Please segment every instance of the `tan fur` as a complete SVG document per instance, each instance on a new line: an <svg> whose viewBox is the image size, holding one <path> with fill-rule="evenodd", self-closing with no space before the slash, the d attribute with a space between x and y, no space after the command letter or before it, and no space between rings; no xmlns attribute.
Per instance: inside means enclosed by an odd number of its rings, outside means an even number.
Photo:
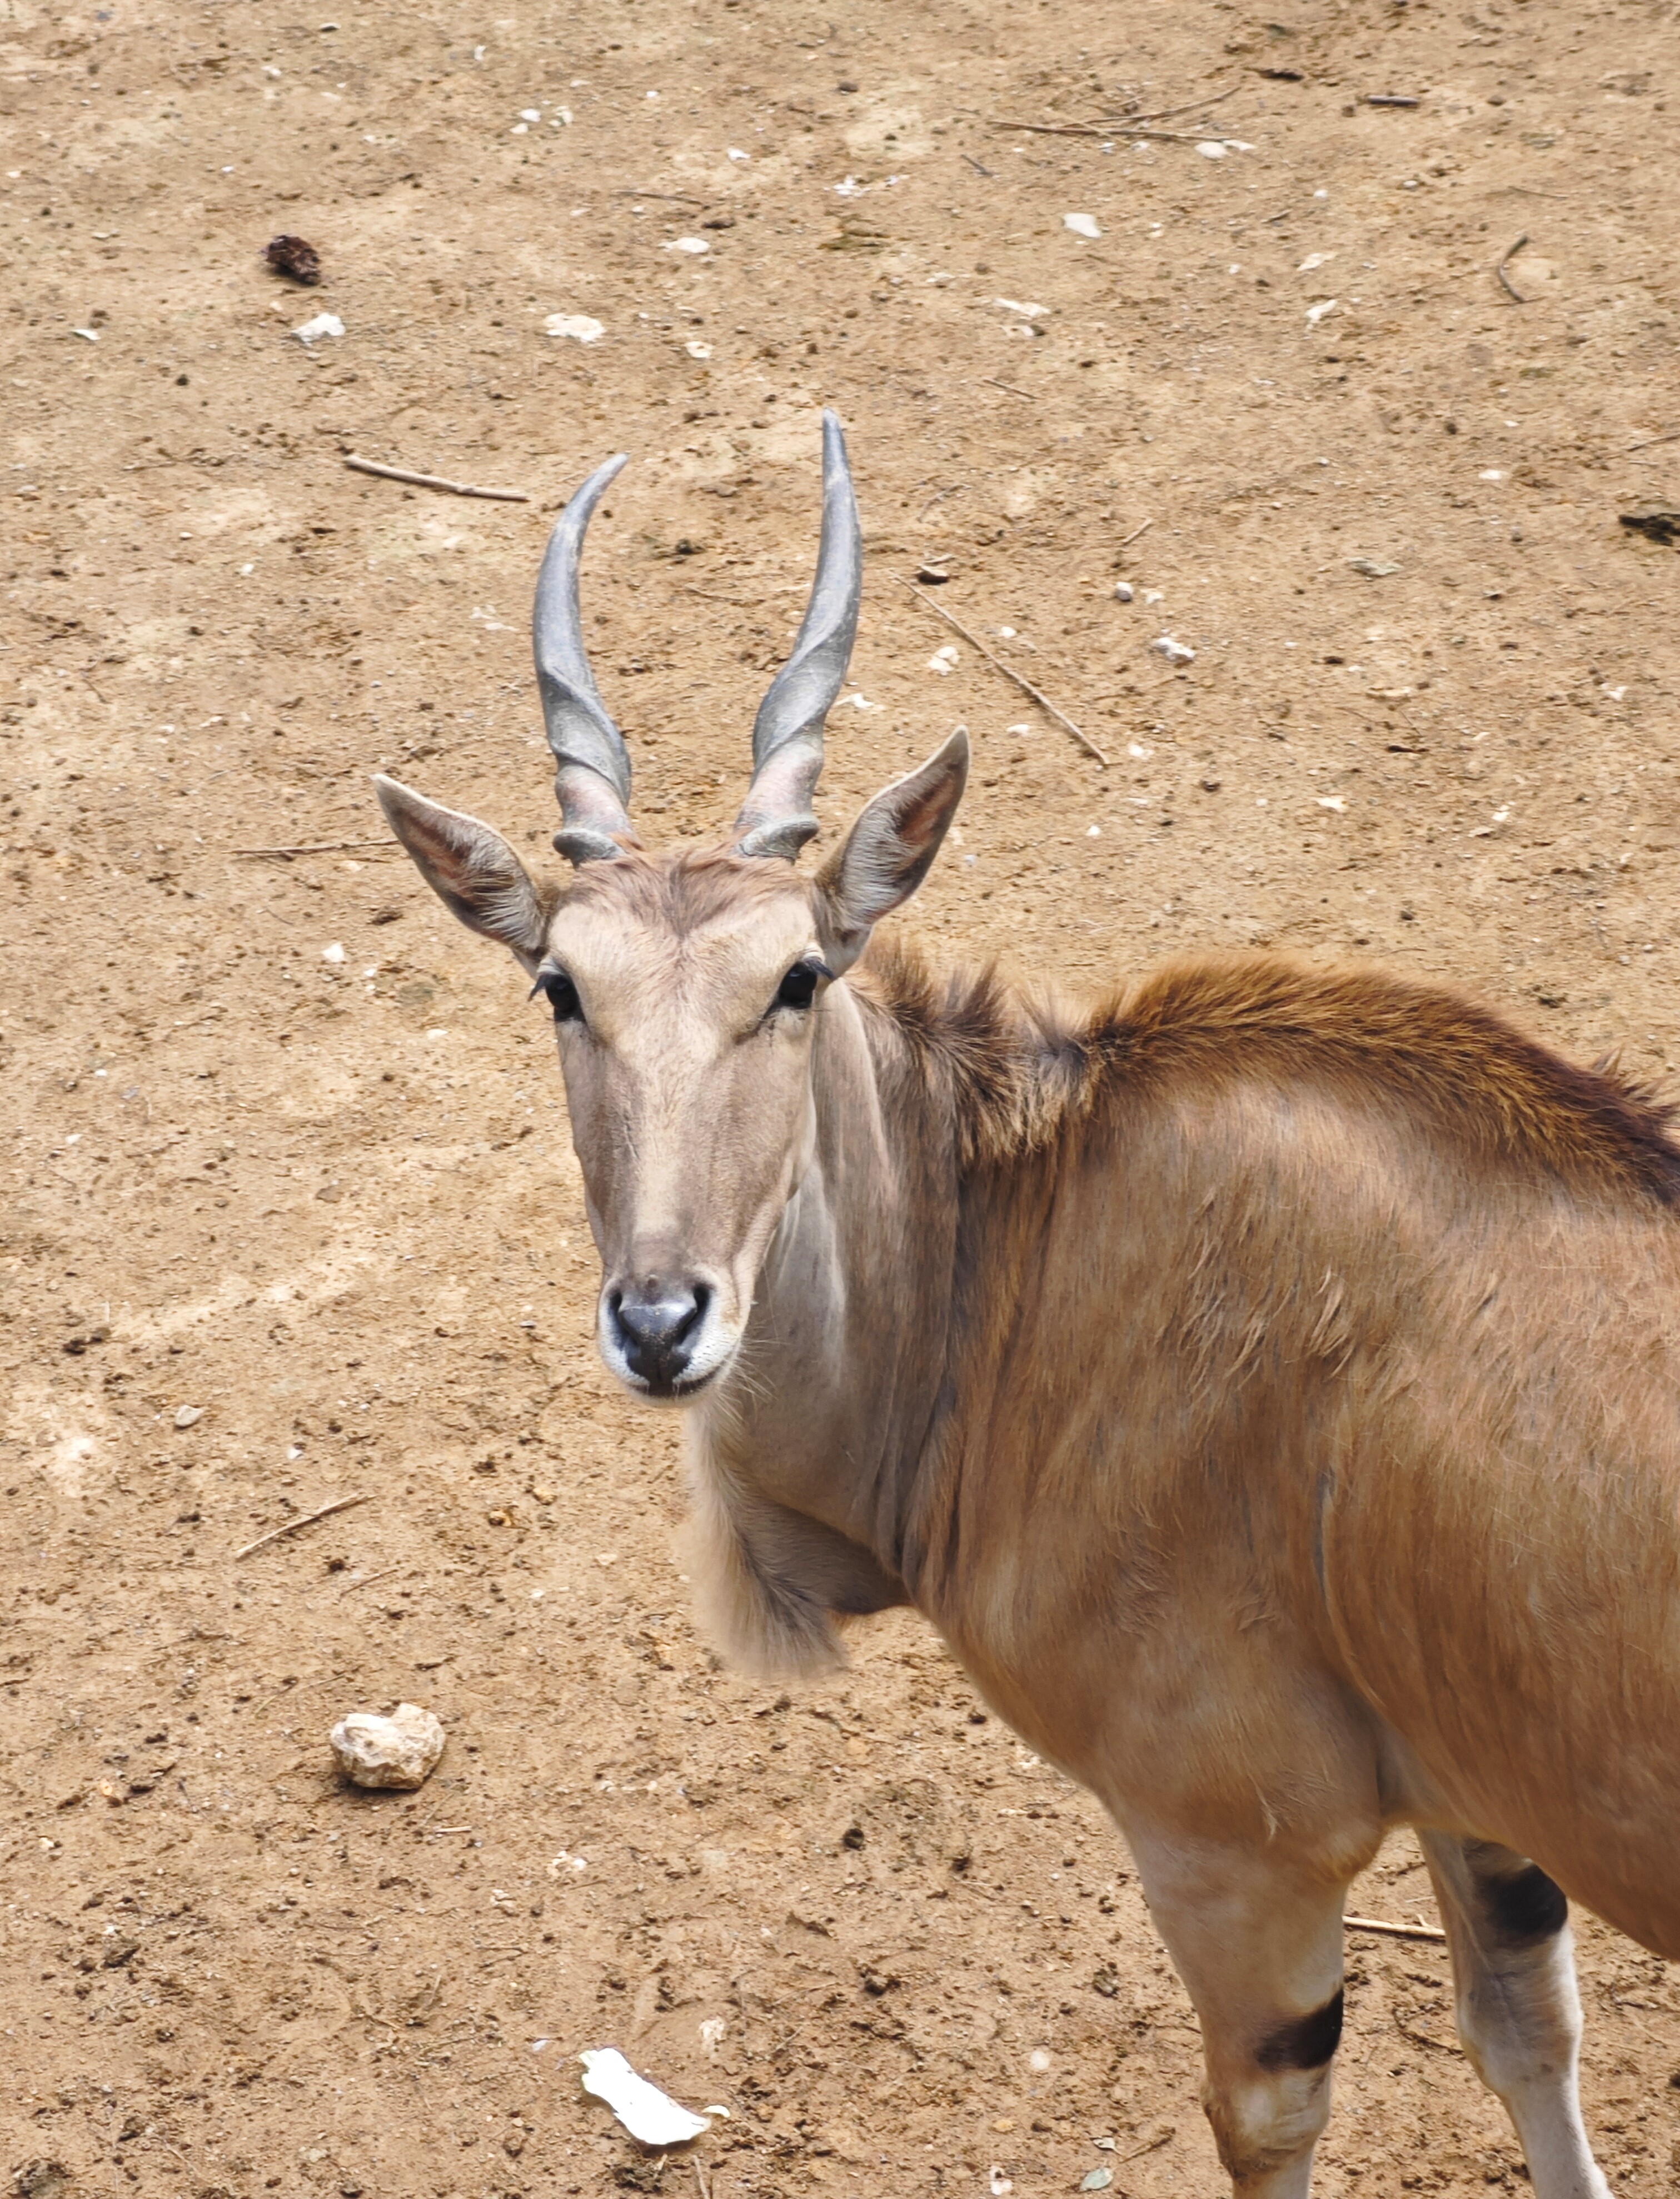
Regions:
<svg viewBox="0 0 1680 2199"><path fill-rule="evenodd" d="M815 1671L836 1658L845 1618L912 1601L1024 1736L1101 1796L1132 1845L1154 1916L1202 2015L1214 2132L1243 2199L1302 2199L1327 2105L1344 1889L1396 1822L1423 1829L1453 1947L1466 2044L1519 2125L1539 2199L1604 2199L1574 2097L1579 2012L1552 1881L1662 1955L1680 1957L1680 1892L1670 1864L1680 1791L1680 1160L1664 1108L1625 1081L1568 1065L1481 1007L1388 977L1251 956L1182 962L1082 1012L982 971L942 975L870 929L923 875L961 790L957 742L876 800L816 880L733 853L589 861L557 899L540 898L500 837L398 788L387 801L411 850L456 912L574 985L584 1012L559 1028L574 1133L604 1268L603 1350L626 1372L609 1331L615 1280L692 1275L704 1286L702 1372L687 1428L699 1597L719 1640L753 1669ZM781 977L820 948L838 976L802 1013L776 1010Z"/></svg>

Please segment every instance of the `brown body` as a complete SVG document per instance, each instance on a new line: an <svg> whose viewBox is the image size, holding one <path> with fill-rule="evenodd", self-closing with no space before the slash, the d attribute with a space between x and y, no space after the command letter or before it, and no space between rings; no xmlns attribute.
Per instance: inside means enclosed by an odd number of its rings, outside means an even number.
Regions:
<svg viewBox="0 0 1680 2199"><path fill-rule="evenodd" d="M1385 1825L1402 1818L1505 1843L1648 1946L1680 1957L1680 1882L1665 1869L1680 1804L1680 1179L1660 1113L1635 1093L1556 1063L1487 1016L1376 974L1322 974L1265 960L1185 965L1085 1019L1030 1015L987 979L935 989L916 965L892 954L850 981L860 1010L816 1036L815 1092L849 1088L825 1057L863 1047L895 1142L862 1209L872 1239L897 1231L904 1255L857 1316L845 1363L892 1366L861 1414L880 1438L869 1478L804 1450L779 1494L870 1549L1026 1737L1127 1814L1165 1800L1209 1836L1286 1843L1341 1881L1364 1865ZM698 1462L758 1449L784 1398L809 1430L808 1367L782 1363L774 1260L749 1336L742 1394L709 1400ZM820 1155L850 1142L839 1119L819 1126Z"/></svg>
<svg viewBox="0 0 1680 2199"><path fill-rule="evenodd" d="M1417 1827L1444 1911L1464 2045L1518 2126L1537 2199L1606 2199L1576 2098L1579 2027L1565 1893L1665 1956L1680 1958L1674 1832L1680 1807L1680 1161L1660 1111L1637 1090L1563 1064L1482 1011L1391 978L1232 959L1170 968L1084 1016L1021 999L991 976L936 977L871 934L925 875L963 791L965 737L874 798L814 879L795 868L857 608L859 534L837 423L825 421L824 542L810 611L755 727L755 775L728 849L650 857L628 820L629 762L583 657L575 583L584 524L621 460L598 470L560 520L538 586L537 654L574 880L541 890L491 828L382 780L386 814L425 876L462 920L510 947L551 1005L602 1276L601 1352L632 1391L686 1406L700 1595L721 1645L761 1671L812 1670L839 1655L837 1621L913 1601L1019 1732L1100 1795L1131 1846L1152 1911L1202 2019L1209 2117L1242 2199L1304 2199L1340 2028L1343 1896L1391 1823Z"/></svg>

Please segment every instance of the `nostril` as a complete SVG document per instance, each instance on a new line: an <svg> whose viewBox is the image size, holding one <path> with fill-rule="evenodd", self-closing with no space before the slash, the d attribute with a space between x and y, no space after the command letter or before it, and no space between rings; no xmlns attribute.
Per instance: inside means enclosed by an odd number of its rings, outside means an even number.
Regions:
<svg viewBox="0 0 1680 2199"><path fill-rule="evenodd" d="M609 1315L621 1335L646 1350L667 1356L680 1350L698 1326L707 1302L706 1292L653 1282L627 1295L617 1291L608 1294Z"/></svg>
<svg viewBox="0 0 1680 2199"><path fill-rule="evenodd" d="M685 1343L703 1321L710 1294L705 1285L699 1285L688 1296L688 1308L679 1326L673 1331L672 1340L678 1343Z"/></svg>

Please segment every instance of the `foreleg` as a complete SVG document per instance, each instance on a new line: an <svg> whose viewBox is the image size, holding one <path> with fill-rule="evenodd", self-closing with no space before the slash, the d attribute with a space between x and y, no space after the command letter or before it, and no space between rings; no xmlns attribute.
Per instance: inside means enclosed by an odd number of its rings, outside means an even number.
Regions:
<svg viewBox="0 0 1680 2199"><path fill-rule="evenodd" d="M1201 2021L1206 2073L1203 2099L1220 2155L1240 2199L1306 2199L1315 2147L1329 2114L1331 2066L1342 2028L1343 1884L1326 1882L1287 1858L1242 1847L1139 1838L1133 1829L1132 1842L1149 1908Z"/></svg>

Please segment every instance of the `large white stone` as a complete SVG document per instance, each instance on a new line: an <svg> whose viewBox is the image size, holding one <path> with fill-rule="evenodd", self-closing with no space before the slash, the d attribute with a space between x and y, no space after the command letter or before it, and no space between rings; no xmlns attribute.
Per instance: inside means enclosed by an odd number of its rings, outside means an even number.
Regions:
<svg viewBox="0 0 1680 2199"><path fill-rule="evenodd" d="M402 1702L390 1716L353 1712L333 1728L329 1739L339 1767L353 1783L369 1788L413 1790L422 1786L440 1758L446 1736L437 1716L418 1706Z"/></svg>

